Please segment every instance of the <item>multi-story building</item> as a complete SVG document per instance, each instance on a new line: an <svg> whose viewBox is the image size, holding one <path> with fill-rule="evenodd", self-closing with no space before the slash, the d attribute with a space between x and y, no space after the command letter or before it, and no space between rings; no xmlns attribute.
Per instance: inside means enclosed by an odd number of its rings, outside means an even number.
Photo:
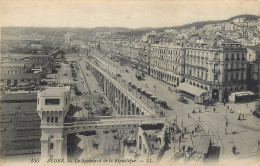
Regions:
<svg viewBox="0 0 260 166"><path fill-rule="evenodd" d="M246 62L246 54L247 50L242 46L238 43L232 42L223 42L221 46L214 46L210 47L206 46L188 47L186 48L185 63L185 81L191 85L207 90L209 98L215 101L227 101L229 94L235 91L246 90L246 69L247 71Z"/></svg>
<svg viewBox="0 0 260 166"><path fill-rule="evenodd" d="M41 74L39 73L20 73L10 74L2 73L1 76L0 85L5 86L20 86L35 85L39 85L41 81Z"/></svg>
<svg viewBox="0 0 260 166"><path fill-rule="evenodd" d="M9 63L5 63L1 64L1 65L0 69L1 73L11 74L12 73L16 74L17 73L23 73L28 71L30 69L24 64L26 63L18 63L13 62Z"/></svg>
<svg viewBox="0 0 260 166"><path fill-rule="evenodd" d="M177 86L182 82L184 81L184 54L185 52L183 47L181 46L175 46L168 44L151 44L150 55L150 67L150 75L155 78L168 84L172 85Z"/></svg>
<svg viewBox="0 0 260 166"><path fill-rule="evenodd" d="M259 89L258 84L259 86L260 76L260 45L256 46L249 46L247 49L247 71L248 69L247 76L247 85L248 89L256 93L258 93Z"/></svg>

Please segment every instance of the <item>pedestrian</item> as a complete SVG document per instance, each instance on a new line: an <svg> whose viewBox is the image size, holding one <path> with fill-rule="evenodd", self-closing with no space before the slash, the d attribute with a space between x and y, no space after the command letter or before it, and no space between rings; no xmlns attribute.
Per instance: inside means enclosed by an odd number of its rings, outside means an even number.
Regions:
<svg viewBox="0 0 260 166"><path fill-rule="evenodd" d="M197 127L195 127L195 132L197 132Z"/></svg>
<svg viewBox="0 0 260 166"><path fill-rule="evenodd" d="M192 137L194 134L194 130L192 130Z"/></svg>
<svg viewBox="0 0 260 166"><path fill-rule="evenodd" d="M232 148L233 155L234 154L236 154L236 148L235 144Z"/></svg>
<svg viewBox="0 0 260 166"><path fill-rule="evenodd" d="M190 152L190 146L188 146L187 151L188 152Z"/></svg>
<svg viewBox="0 0 260 166"><path fill-rule="evenodd" d="M239 114L238 120L240 120L241 119Z"/></svg>
<svg viewBox="0 0 260 166"><path fill-rule="evenodd" d="M244 116L244 114L242 115L243 119L245 119Z"/></svg>
<svg viewBox="0 0 260 166"><path fill-rule="evenodd" d="M189 112L188 114L188 118L190 118Z"/></svg>
<svg viewBox="0 0 260 166"><path fill-rule="evenodd" d="M184 154L185 151L185 146L184 144L182 148Z"/></svg>
<svg viewBox="0 0 260 166"><path fill-rule="evenodd" d="M215 106L213 109L213 112L217 111L216 110Z"/></svg>
<svg viewBox="0 0 260 166"><path fill-rule="evenodd" d="M198 116L198 122L200 122L200 116Z"/></svg>

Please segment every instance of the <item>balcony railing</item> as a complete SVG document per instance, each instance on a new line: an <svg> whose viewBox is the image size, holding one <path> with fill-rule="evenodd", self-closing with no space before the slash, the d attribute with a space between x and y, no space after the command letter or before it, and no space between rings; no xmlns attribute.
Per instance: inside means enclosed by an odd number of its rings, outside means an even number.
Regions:
<svg viewBox="0 0 260 166"><path fill-rule="evenodd" d="M220 61L220 58L213 58L212 61Z"/></svg>
<svg viewBox="0 0 260 166"><path fill-rule="evenodd" d="M212 69L212 72L216 74L220 74L221 73L220 69Z"/></svg>
<svg viewBox="0 0 260 166"><path fill-rule="evenodd" d="M245 68L236 68L234 69L226 69L226 71L245 71Z"/></svg>

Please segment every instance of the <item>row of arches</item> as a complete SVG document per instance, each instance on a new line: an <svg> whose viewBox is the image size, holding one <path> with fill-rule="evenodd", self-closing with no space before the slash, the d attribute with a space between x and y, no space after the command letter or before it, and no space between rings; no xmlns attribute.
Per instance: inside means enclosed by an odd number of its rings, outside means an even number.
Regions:
<svg viewBox="0 0 260 166"><path fill-rule="evenodd" d="M103 90L105 94L108 98L114 107L118 112L119 114L124 115L144 115L145 113L145 111L132 99L124 92L119 89L118 87L108 80L104 78L104 86Z"/></svg>
<svg viewBox="0 0 260 166"><path fill-rule="evenodd" d="M206 84L202 84L197 81L191 80L192 79L187 79L187 82L191 85L198 87L202 89L208 90L208 86Z"/></svg>
<svg viewBox="0 0 260 166"><path fill-rule="evenodd" d="M179 77L174 75L172 75L161 70L158 70L154 68L151 68L150 71L150 75L155 78L159 80L160 81L166 82L167 83L171 85L178 86L180 82Z"/></svg>
<svg viewBox="0 0 260 166"><path fill-rule="evenodd" d="M122 90L112 81L110 81L108 77L107 79L104 75L89 64L88 65L92 71L92 72L103 91L108 99L109 99L113 106L117 110L119 114L124 115L143 115L147 113L141 106L132 99Z"/></svg>

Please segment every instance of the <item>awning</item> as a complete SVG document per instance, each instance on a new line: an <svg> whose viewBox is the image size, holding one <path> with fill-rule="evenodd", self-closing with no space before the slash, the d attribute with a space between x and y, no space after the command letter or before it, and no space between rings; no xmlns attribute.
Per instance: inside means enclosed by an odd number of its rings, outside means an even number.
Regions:
<svg viewBox="0 0 260 166"><path fill-rule="evenodd" d="M207 92L207 91L198 87L190 85L191 84L186 83L182 83L175 89L182 91L184 91L191 94L195 96L202 96L200 95Z"/></svg>
<svg viewBox="0 0 260 166"><path fill-rule="evenodd" d="M209 149L211 136L207 135L202 135L200 138L199 143L198 141L197 147L195 151L196 152L200 153L207 154Z"/></svg>

